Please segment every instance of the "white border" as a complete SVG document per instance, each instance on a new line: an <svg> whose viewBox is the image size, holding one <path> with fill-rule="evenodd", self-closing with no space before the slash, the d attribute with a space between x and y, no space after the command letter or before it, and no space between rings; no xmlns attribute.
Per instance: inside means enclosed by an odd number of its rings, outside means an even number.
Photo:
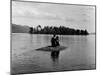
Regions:
<svg viewBox="0 0 100 75"><path fill-rule="evenodd" d="M10 75L10 72L9 74L10 70L10 0L0 0L0 75ZM56 74L61 75L67 75L65 74L76 75L74 74L81 75L79 74L84 75L97 75L99 74L100 66L100 42L99 44L100 38L99 40L100 36L100 33L99 35L100 29L100 20L99 22L100 18L100 0L26 0L29 1L34 1L49 2L64 3L79 4L95 5L96 5L97 9L97 39L96 37L97 41L97 70L92 70L76 71L68 71L60 72L40 73L36 73L36 75L58 75ZM29 75L34 75L32 74L26 74Z"/></svg>

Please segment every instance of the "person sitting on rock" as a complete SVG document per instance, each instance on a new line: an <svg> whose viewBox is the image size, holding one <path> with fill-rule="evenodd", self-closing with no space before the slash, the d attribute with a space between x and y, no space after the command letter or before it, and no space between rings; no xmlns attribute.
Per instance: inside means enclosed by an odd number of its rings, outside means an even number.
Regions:
<svg viewBox="0 0 100 75"><path fill-rule="evenodd" d="M56 47L56 36L55 33L51 39L51 45L52 47Z"/></svg>
<svg viewBox="0 0 100 75"><path fill-rule="evenodd" d="M59 37L57 35L56 37L56 46L60 46L59 41Z"/></svg>

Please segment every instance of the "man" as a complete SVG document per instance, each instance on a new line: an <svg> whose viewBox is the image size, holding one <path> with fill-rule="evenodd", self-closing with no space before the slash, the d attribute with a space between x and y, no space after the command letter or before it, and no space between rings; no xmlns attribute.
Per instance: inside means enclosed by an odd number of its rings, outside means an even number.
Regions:
<svg viewBox="0 0 100 75"><path fill-rule="evenodd" d="M55 33L51 39L51 45L52 47L56 47L56 36Z"/></svg>

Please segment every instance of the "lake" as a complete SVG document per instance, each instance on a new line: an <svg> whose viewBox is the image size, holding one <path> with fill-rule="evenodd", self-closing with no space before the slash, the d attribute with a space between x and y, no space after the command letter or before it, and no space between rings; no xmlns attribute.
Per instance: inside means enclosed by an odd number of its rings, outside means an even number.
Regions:
<svg viewBox="0 0 100 75"><path fill-rule="evenodd" d="M95 35L82 36L70 35L59 35L60 39L60 45L67 47L66 49L59 52L59 56L55 57L51 56L51 53L53 52L47 51L37 51L36 49L43 47L48 46L51 44L50 42L52 35L34 34L19 33L12 33L12 39L11 44L12 42L11 59L12 57L11 69L13 74L26 74L31 73L44 72L61 71L81 70L95 69Z"/></svg>

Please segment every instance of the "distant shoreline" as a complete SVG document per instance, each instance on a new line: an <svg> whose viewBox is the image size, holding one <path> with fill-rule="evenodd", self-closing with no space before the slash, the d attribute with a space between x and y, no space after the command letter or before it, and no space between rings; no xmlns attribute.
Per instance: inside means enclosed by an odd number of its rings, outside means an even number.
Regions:
<svg viewBox="0 0 100 75"><path fill-rule="evenodd" d="M36 34L24 33L10 33L13 34L25 34L36 35L54 35L52 34ZM87 35L67 35L70 36L86 36L93 35L97 35L94 33L90 33ZM56 34L59 35L63 35L61 34Z"/></svg>
<svg viewBox="0 0 100 75"><path fill-rule="evenodd" d="M27 26L23 26L14 24L12 24L12 27L11 32L14 33L23 33L36 34L43 34L48 35L46 34L53 35L51 34L64 35L89 35L94 33L88 33L88 32L85 28L85 30L80 29L76 29L62 26L57 27L53 26L46 26L43 28L42 29L41 25L39 25L36 27L35 28Z"/></svg>

